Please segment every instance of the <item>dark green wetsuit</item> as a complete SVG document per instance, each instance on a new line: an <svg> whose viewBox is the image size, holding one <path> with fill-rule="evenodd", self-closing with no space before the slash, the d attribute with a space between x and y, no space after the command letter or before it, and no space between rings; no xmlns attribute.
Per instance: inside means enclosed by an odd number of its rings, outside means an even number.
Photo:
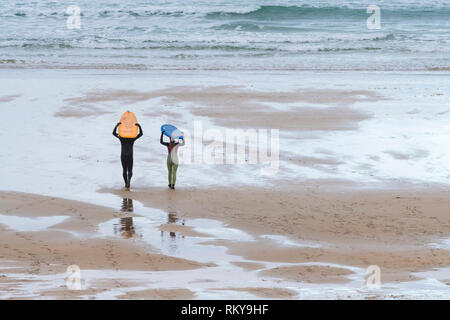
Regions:
<svg viewBox="0 0 450 320"><path fill-rule="evenodd" d="M181 139L181 143L174 142L173 140L170 140L170 143L164 142L163 139L163 133L161 133L160 142L160 143L168 148L167 165L168 171L168 175L169 187L174 188L176 181L176 175L178 167L179 160L178 157L178 148L179 146L183 146L185 143L184 139Z"/></svg>

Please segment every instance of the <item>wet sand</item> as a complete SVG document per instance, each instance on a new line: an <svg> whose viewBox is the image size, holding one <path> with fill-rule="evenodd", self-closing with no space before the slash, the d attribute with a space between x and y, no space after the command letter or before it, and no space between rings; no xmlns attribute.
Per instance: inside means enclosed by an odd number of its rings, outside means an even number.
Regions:
<svg viewBox="0 0 450 320"><path fill-rule="evenodd" d="M300 284L333 284L345 286L356 273L351 268L365 269L370 265L380 265L383 283L398 283L420 280L414 273L446 267L450 264L450 250L429 246L448 236L450 221L447 210L450 204L446 192L441 190L332 191L318 192L311 188L299 188L281 191L258 189L178 189L174 191L156 188L127 191L117 190L101 190L142 202L146 205L177 213L184 220L207 218L225 222L226 228L236 228L252 235L252 241L238 241L222 239L220 235L209 236L191 227L178 224L161 224L159 229L181 237L206 237L202 244L226 248L235 258L234 265L246 272L255 272L265 287L233 287L217 289L214 284L221 280L207 277L201 281L211 282L210 292L245 292L261 298L292 298L297 295L291 288L273 287L278 279ZM3 294L14 293L23 281L40 282L39 277L65 273L67 266L76 264L83 270L149 271L160 272L174 270L186 274L187 270L213 268L215 263L203 263L162 254L138 238L124 237L107 237L99 235L96 226L112 218L137 217L138 213L120 211L69 200L19 193L2 192L0 196L0 211L2 215L31 218L59 216L66 216L66 220L39 231L12 230L0 223L0 260L4 269L0 268L0 272L9 275L0 277L0 284ZM54 287L32 293L42 297L72 299L89 296L98 297L114 288L123 290L115 298L134 299L192 299L197 295L188 288L141 289L138 282L106 278L101 277L82 292L67 290L61 281ZM275 242L276 236L287 237L292 243ZM21 279L22 274L35 275L35 280Z"/></svg>
<svg viewBox="0 0 450 320"><path fill-rule="evenodd" d="M5 276L0 277L1 292L5 294L18 288L25 279L20 279L20 274L41 276L65 273L68 266L77 265L83 270L143 270L147 271L170 270L186 270L212 266L212 264L205 264L178 258L166 256L152 251L148 246L138 240L115 238L101 238L95 232L99 223L115 217L128 216L133 216L133 213L125 213L102 207L69 200L19 193L2 193L0 195L0 213L13 219L19 217L33 218L57 216L67 216L66 220L39 231L22 231L20 226L15 229L11 229L0 223L0 273L18 274L19 279L12 280ZM76 293L67 293L67 289L64 285L64 290L42 293L43 296L48 295L64 299L67 295L76 297ZM109 288L107 283L99 288Z"/></svg>
<svg viewBox="0 0 450 320"><path fill-rule="evenodd" d="M97 114L105 114L111 112L104 108L98 107L99 104L113 101L128 104L162 98L161 104L158 109L144 114L149 117L164 114L173 118L179 118L178 114L166 108L180 103L189 103L192 114L198 117L207 117L213 119L217 125L226 127L239 128L269 128L295 131L352 130L358 128L358 122L369 119L371 115L366 112L348 108L358 102L375 102L387 99L375 91L361 90L322 90L308 89L292 92L268 92L252 90L247 90L243 87L231 86L207 87L190 87L172 87L167 89L144 92L129 90L121 90L97 92L87 92L84 97L70 98L65 100L68 105L56 113L56 117L71 117L80 118L87 117ZM269 103L280 103L293 105L285 110L278 110L271 107ZM304 104L328 106L321 109L305 106Z"/></svg>
<svg viewBox="0 0 450 320"><path fill-rule="evenodd" d="M277 190L270 188L250 188L244 187L209 189L179 187L173 191L162 188L137 188L130 192L119 190L104 189L99 192L111 192L117 195L138 200L148 206L168 210L182 212L185 218L208 218L226 221L229 227L243 229L254 234L281 234L300 241L324 241L335 244L357 244L367 246L374 244L396 244L408 246L419 246L437 239L447 237L450 229L450 219L448 212L450 202L447 189L413 187L409 190L398 189L370 190L358 190L353 186L339 187L333 182L309 182L305 187L288 184L284 187L279 183Z"/></svg>
<svg viewBox="0 0 450 320"><path fill-rule="evenodd" d="M1 171L0 215L0 298L123 299L236 299L259 298L326 299L421 298L448 298L450 256L449 235L450 231L447 138L448 99L441 74L378 73L305 73L302 78L296 73L247 73L239 74L196 72L151 73L63 71L46 70L38 77L21 70L13 74L5 73L0 81L5 89L0 101L9 119L23 118L24 123L15 141L6 140L0 163L7 169L13 161L14 169ZM274 176L263 176L259 170L262 165L228 165L182 164L179 170L176 190L167 190L165 161L166 151L158 144L160 123L173 123L189 132L198 119L207 127L223 131L230 128L280 128L280 168ZM126 107L132 109L144 125L144 136L135 145L135 166L131 192L120 190L122 184L118 141L111 136L111 129ZM66 268L74 264L82 268L83 290L68 290L65 284ZM373 292L365 286L366 267L377 264L381 270L382 290ZM15 132L15 123L5 123L6 131ZM203 137L194 130L193 141Z"/></svg>
<svg viewBox="0 0 450 320"><path fill-rule="evenodd" d="M450 224L448 191L436 189L388 190L377 190L361 191L349 189L338 191L324 190L324 184L304 188L291 186L284 191L276 191L272 189L255 189L243 188L206 190L193 188L170 191L158 189L145 189L132 191L128 196L152 207L182 212L185 219L200 218L209 218L224 221L228 227L241 229L254 235L282 235L305 246L282 246L263 240L256 242L215 241L215 244L227 246L231 253L256 261L284 262L293 263L320 262L340 264L366 268L370 265L378 265L382 268L384 279L391 281L402 281L409 278L409 273L448 267L450 263L450 250L429 247L430 244L449 237ZM122 191L113 191L117 194L124 195ZM306 276L305 282L311 280Z"/></svg>

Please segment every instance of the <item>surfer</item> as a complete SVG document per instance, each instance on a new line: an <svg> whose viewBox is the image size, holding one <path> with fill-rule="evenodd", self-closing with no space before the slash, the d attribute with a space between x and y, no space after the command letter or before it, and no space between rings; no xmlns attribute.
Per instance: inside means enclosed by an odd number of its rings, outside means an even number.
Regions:
<svg viewBox="0 0 450 320"><path fill-rule="evenodd" d="M185 142L183 137L180 138L181 142L177 142L170 137L170 142L168 143L163 141L163 137L164 133L161 131L160 143L168 148L168 152L167 161L169 188L175 189L176 177L178 166L179 161L178 156L178 150L179 146L184 146Z"/></svg>
<svg viewBox="0 0 450 320"><path fill-rule="evenodd" d="M117 129L121 122L119 122L114 128L112 133L115 137L119 139L121 143L121 161L123 169L123 177L125 184L125 188L129 189L132 175L133 163L133 148L134 142L138 139L143 135L143 131L139 123L135 124L139 129L139 134L134 138L123 138L117 133Z"/></svg>

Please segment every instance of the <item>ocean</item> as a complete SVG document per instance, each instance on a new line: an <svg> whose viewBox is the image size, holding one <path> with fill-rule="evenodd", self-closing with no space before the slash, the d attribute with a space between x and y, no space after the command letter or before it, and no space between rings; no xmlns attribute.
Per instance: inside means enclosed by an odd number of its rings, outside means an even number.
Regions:
<svg viewBox="0 0 450 320"><path fill-rule="evenodd" d="M294 1L239 1L235 0L201 1L174 0L170 1L108 1L104 0L38 1L25 0L17 1L0 0L0 68L7 68L165 69L194 70L357 70L450 70L450 1L419 1L415 0L355 1L342 0ZM367 13L367 7L374 5L380 9L378 29L368 28L367 21L374 13ZM67 12L68 7L75 5L80 9L79 21L75 11ZM68 26L68 20L81 23Z"/></svg>

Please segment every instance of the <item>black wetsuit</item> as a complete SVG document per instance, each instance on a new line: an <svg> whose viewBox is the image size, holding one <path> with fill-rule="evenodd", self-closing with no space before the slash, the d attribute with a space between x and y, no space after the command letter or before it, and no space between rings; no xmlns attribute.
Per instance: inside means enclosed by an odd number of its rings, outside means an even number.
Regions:
<svg viewBox="0 0 450 320"><path fill-rule="evenodd" d="M131 180L133 167L133 147L135 140L139 139L143 134L142 127L138 124L137 125L139 128L139 134L134 138L124 138L120 137L116 131L119 125L118 123L113 130L112 134L120 140L121 144L121 159L123 170L123 177L126 187L130 187Z"/></svg>

